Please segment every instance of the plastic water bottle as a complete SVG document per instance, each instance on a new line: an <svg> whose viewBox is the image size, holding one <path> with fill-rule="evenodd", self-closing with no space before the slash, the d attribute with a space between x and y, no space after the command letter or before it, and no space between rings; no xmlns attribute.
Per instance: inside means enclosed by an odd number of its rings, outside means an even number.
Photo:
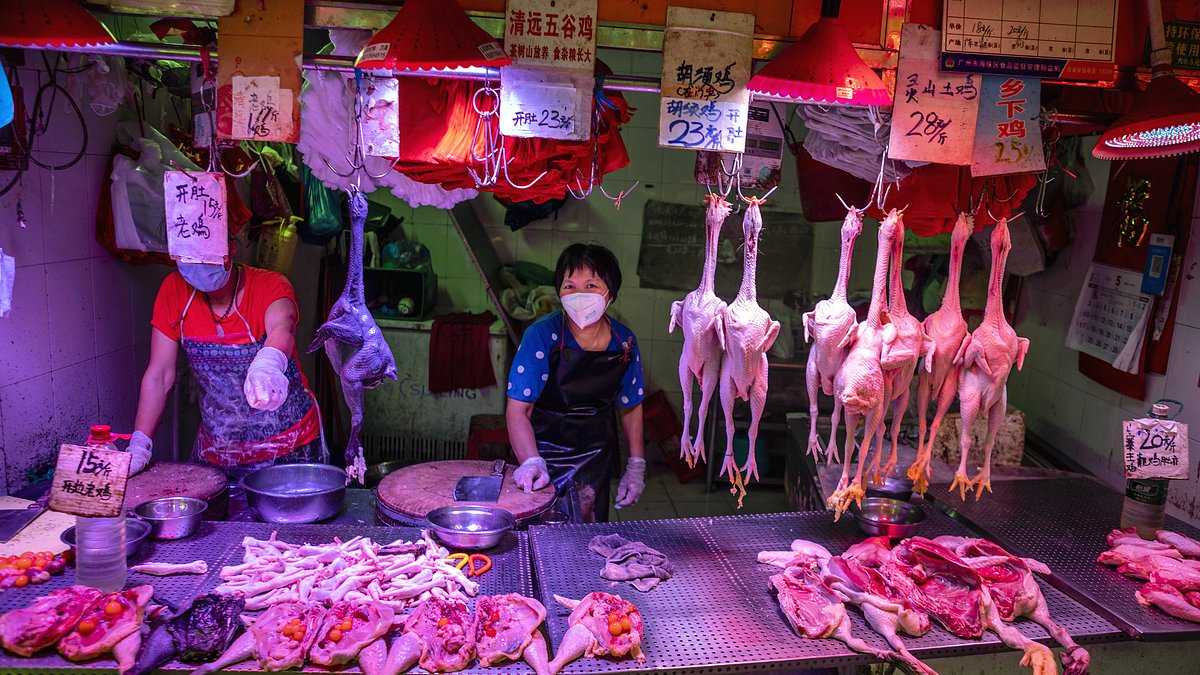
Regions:
<svg viewBox="0 0 1200 675"><path fill-rule="evenodd" d="M1155 539L1157 531L1163 527L1167 500L1168 481L1164 479L1128 479L1123 503L1120 523L1122 528L1134 527L1142 538L1151 540ZM1169 419L1170 407L1165 403L1154 403L1149 416L1161 419Z"/></svg>
<svg viewBox="0 0 1200 675"><path fill-rule="evenodd" d="M116 517L102 518L76 517L75 548L76 583L95 588L107 594L124 589L127 575L125 514ZM114 445L110 427L106 425L92 426L87 442L87 446L107 450L118 450Z"/></svg>

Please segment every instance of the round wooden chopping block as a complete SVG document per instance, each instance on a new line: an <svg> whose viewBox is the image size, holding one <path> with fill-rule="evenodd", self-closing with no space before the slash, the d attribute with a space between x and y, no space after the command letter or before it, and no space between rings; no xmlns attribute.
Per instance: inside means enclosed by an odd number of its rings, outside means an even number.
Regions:
<svg viewBox="0 0 1200 675"><path fill-rule="evenodd" d="M423 519L432 510L448 505L480 502L457 502L454 498L455 485L460 478L468 476L486 476L491 473L492 461L463 460L448 460L413 465L396 471L384 477L377 489L377 498L381 504L391 510L417 520ZM538 515L547 509L555 500L555 491L552 486L527 494L515 485L513 478L514 465L506 465L499 500L494 506L507 510L519 521Z"/></svg>
<svg viewBox="0 0 1200 675"><path fill-rule="evenodd" d="M125 506L129 511L141 504L154 499L166 497L181 496L200 499L210 503L209 511L224 507L226 484L226 477L220 469L205 465L185 463L155 462L145 470L129 479L125 495ZM216 515L205 512L206 519Z"/></svg>

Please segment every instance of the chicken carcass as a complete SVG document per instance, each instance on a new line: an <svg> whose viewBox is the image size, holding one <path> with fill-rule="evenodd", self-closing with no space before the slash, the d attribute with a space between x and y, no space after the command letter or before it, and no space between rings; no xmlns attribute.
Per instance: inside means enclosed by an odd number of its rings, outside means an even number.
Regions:
<svg viewBox="0 0 1200 675"><path fill-rule="evenodd" d="M897 463L898 441L901 425L909 402L912 380L922 356L928 353L932 348L921 323L908 312L902 278L904 227L902 218L898 218L889 265L888 316L896 331L895 339L881 346L880 364L884 374L885 390L883 415L887 415L886 406L890 403L892 407L891 436L891 449L889 458L880 471L880 463L883 452L883 434L885 426L882 415L877 434L878 448L872 462L871 473L877 483L882 483L883 477L891 474ZM926 360L926 369L931 364Z"/></svg>
<svg viewBox="0 0 1200 675"><path fill-rule="evenodd" d="M12 610L0 616L0 642L6 650L23 657L30 657L40 650L54 645L78 623L82 615L102 597L103 593L86 586L77 585L54 591L34 601L30 606Z"/></svg>
<svg viewBox="0 0 1200 675"><path fill-rule="evenodd" d="M550 675L547 644L540 628L546 617L545 607L537 600L517 594L478 597L476 601L473 633L480 667L486 667L499 663L524 659L537 675Z"/></svg>
<svg viewBox="0 0 1200 675"><path fill-rule="evenodd" d="M1153 606L1170 615L1188 621L1200 623L1200 592L1193 592L1183 593L1174 587L1166 584L1150 582L1142 586L1136 593L1137 601L1144 606L1149 607Z"/></svg>
<svg viewBox="0 0 1200 675"><path fill-rule="evenodd" d="M982 577L956 554L942 545L921 537L912 537L893 547L892 556L879 570L898 595L908 600L914 607L927 613L953 634L965 638L977 639L990 629L1007 645L1024 653L1021 665L1030 667L1035 675L1053 675L1058 672L1057 663L1048 648L1029 639L1003 620Z"/></svg>
<svg viewBox="0 0 1200 675"><path fill-rule="evenodd" d="M1182 555L1176 549L1162 549L1134 544L1123 543L1101 553L1097 558L1097 562L1114 567L1123 565L1140 559L1154 557L1161 557L1181 559Z"/></svg>
<svg viewBox="0 0 1200 675"><path fill-rule="evenodd" d="M375 602L339 602L333 604L323 618L315 640L309 652L309 661L320 666L333 666L348 663L354 660L362 649L379 639L392 628L395 612L389 607Z"/></svg>
<svg viewBox="0 0 1200 675"><path fill-rule="evenodd" d="M1028 617L1043 627L1066 651L1059 655L1066 675L1085 675L1089 672L1090 656L1051 616L1040 587L1027 561L1012 555L995 543L981 539L949 542L944 539L958 539L938 537L935 541L946 545L957 553L966 564L978 572L989 592L1002 620L1012 622L1021 617Z"/></svg>
<svg viewBox="0 0 1200 675"><path fill-rule="evenodd" d="M351 425L346 444L345 457L348 480L364 482L366 469L360 437L363 420L364 391L376 387L386 379L397 380L397 374L393 354L366 305L363 277L363 237L368 208L366 196L358 190L352 190L350 198L350 246L346 285L331 309L326 322L319 327L307 351L311 353L323 348L341 382L343 397L351 413Z"/></svg>
<svg viewBox="0 0 1200 675"><path fill-rule="evenodd" d="M812 341L807 361L806 380L810 412L810 427L807 452L819 460L820 447L816 430L818 415L818 389L827 396L834 395L834 379L853 341L857 325L856 313L846 300L854 244L862 229L861 213L852 207L847 212L841 228L841 249L837 280L831 297L818 302L813 309L802 316L805 341ZM842 406L835 396L832 415L830 440L825 450L827 461L831 462L837 457L836 436Z"/></svg>
<svg viewBox="0 0 1200 675"><path fill-rule="evenodd" d="M555 601L572 611L569 620L569 629L564 635L553 660L549 664L550 672L555 675L567 664L583 656L610 656L616 658L632 656L640 662L646 661L641 649L643 630L642 616L636 606L617 595L594 591L579 601L555 595Z"/></svg>
<svg viewBox="0 0 1200 675"><path fill-rule="evenodd" d="M960 213L951 237L947 285L939 309L928 316L923 323L924 332L931 341L924 368L920 369L917 386L918 436L918 451L916 459L906 473L914 483L914 489L921 494L925 493L931 473L930 464L933 444L944 418L957 395L959 367L955 360L960 348L969 335L967 322L963 319L959 289L962 263L966 245L973 231L973 217ZM936 401L936 410L926 436L926 421L930 399Z"/></svg>
<svg viewBox="0 0 1200 675"><path fill-rule="evenodd" d="M1143 539L1138 533L1135 527L1120 529L1114 529L1108 534L1106 539L1107 543L1110 548L1125 544L1152 548L1158 550L1168 550L1176 547L1162 541L1163 540L1155 541ZM1166 531L1159 531L1160 534Z"/></svg>
<svg viewBox="0 0 1200 675"><path fill-rule="evenodd" d="M420 604L406 620L399 648L410 656L413 637L420 644L419 661L421 667L432 673L463 671L475 655L475 644L471 628L472 620L468 607L463 601L454 598L446 599L431 597Z"/></svg>
<svg viewBox="0 0 1200 675"><path fill-rule="evenodd" d="M893 208L880 225L871 301L866 319L858 327L854 342L834 379L835 394L843 408L846 420L846 446L843 457L843 472L837 488L826 503L835 511L835 520L839 519L852 502L860 503L865 494L862 481L863 471L871 443L882 420L884 389L884 378L880 362L882 345L894 341L896 334L894 326L884 323L884 306L889 258L899 219L899 212ZM857 426L865 416L866 424L857 472L852 483L849 474Z"/></svg>
<svg viewBox="0 0 1200 675"><path fill-rule="evenodd" d="M326 610L316 603L283 603L272 607L262 614L248 629L254 640L254 649L260 669L268 671L285 670L302 666L318 635L318 630Z"/></svg>
<svg viewBox="0 0 1200 675"><path fill-rule="evenodd" d="M1179 533L1166 530L1158 530L1156 534L1157 540L1162 543L1171 546L1185 556L1191 558L1200 558L1200 541Z"/></svg>
<svg viewBox="0 0 1200 675"><path fill-rule="evenodd" d="M83 661L96 658L111 651L117 644L140 630L144 617L145 609L153 594L153 587L144 585L102 596L83 612L78 623L58 641L57 650L67 659L73 661Z"/></svg>
<svg viewBox="0 0 1200 675"><path fill-rule="evenodd" d="M866 567L855 560L838 556L831 559L825 569L825 580L828 586L844 600L860 608L868 622L875 631L884 637L897 654L897 660L906 665L913 672L921 674L935 674L934 670L911 654L899 636L900 631L917 638L930 631L930 619L928 614L914 606L891 587L877 570Z"/></svg>
<svg viewBox="0 0 1200 675"><path fill-rule="evenodd" d="M726 421L727 447L720 476L728 474L732 485L731 492L738 494L739 509L745 494L743 474L746 480L759 478L754 451L748 452L746 465L740 469L736 465L733 452L734 425L733 418L735 399L750 400L751 420L748 433L750 449L755 447L759 424L765 405L768 386L768 361L766 355L779 333L780 325L757 303L756 272L759 237L762 225L758 199L748 199L743 223L744 243L744 268L742 282L736 298L726 309L723 316L726 353L721 365L720 378L720 398Z"/></svg>
<svg viewBox="0 0 1200 675"><path fill-rule="evenodd" d="M1001 218L995 226L991 238L992 266L983 321L960 350L956 360L960 367L959 392L962 428L960 441L961 459L950 489L959 488L961 499L966 500L966 491L975 488L977 501L985 490L990 491L990 461L997 434L1006 417L1007 401L1006 382L1014 363L1020 371L1029 347L1029 339L1018 337L1004 315L1002 293L1006 261L1012 245L1006 219ZM984 458L979 472L974 479L969 479L965 473L972 442L971 429L978 414L986 415L988 423L984 444Z"/></svg>
<svg viewBox="0 0 1200 675"><path fill-rule="evenodd" d="M718 248L722 226L731 209L730 204L719 195L710 194L707 198L705 260L699 287L687 295L683 300L672 303L668 332L673 332L677 324L682 328L683 348L678 371L684 399L684 417L681 441L681 457L694 467L696 460L705 461L704 436L705 423L712 395L718 384L725 341L722 323L727 304L715 294L715 274ZM692 408L693 378L700 384L701 392L698 432L694 444L690 437L690 424Z"/></svg>
<svg viewBox="0 0 1200 675"><path fill-rule="evenodd" d="M1191 592L1200 591L1200 561L1188 559L1182 560L1164 556L1151 556L1131 561L1119 567L1117 571L1123 575L1169 585L1183 592Z"/></svg>
<svg viewBox="0 0 1200 675"><path fill-rule="evenodd" d="M892 651L876 649L852 634L851 622L841 598L830 589L823 579L819 562L813 558L801 556L781 573L770 577L770 585L776 591L777 599L787 620L799 636L809 639L833 638L839 640L855 651L870 655L882 661L896 662L899 656Z"/></svg>

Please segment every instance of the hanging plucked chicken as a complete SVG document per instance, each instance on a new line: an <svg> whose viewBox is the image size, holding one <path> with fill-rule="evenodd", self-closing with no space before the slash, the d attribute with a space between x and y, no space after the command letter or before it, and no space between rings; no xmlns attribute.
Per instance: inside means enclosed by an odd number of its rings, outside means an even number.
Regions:
<svg viewBox="0 0 1200 675"><path fill-rule="evenodd" d="M351 426L345 449L347 478L364 482L366 469L360 437L363 419L364 391L378 386L386 379L397 380L397 375L393 355L379 328L366 305L363 281L363 248L364 228L368 210L366 197L360 190L350 190L350 247L346 283L341 294L335 302L325 323L317 329L314 339L308 349L309 354L323 347L341 381L343 397L351 413Z"/></svg>

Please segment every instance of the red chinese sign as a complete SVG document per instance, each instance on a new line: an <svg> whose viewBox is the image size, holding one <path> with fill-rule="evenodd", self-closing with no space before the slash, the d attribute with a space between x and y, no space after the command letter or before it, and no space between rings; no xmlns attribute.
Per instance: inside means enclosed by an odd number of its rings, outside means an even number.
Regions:
<svg viewBox="0 0 1200 675"><path fill-rule="evenodd" d="M1044 171L1045 165L1039 120L1041 84L1037 78L1024 78L999 75L984 75L973 155L972 176L983 176Z"/></svg>
<svg viewBox="0 0 1200 675"><path fill-rule="evenodd" d="M506 52L514 62L524 65L544 65L568 69L592 71L595 65L597 0L507 0L504 43Z"/></svg>

